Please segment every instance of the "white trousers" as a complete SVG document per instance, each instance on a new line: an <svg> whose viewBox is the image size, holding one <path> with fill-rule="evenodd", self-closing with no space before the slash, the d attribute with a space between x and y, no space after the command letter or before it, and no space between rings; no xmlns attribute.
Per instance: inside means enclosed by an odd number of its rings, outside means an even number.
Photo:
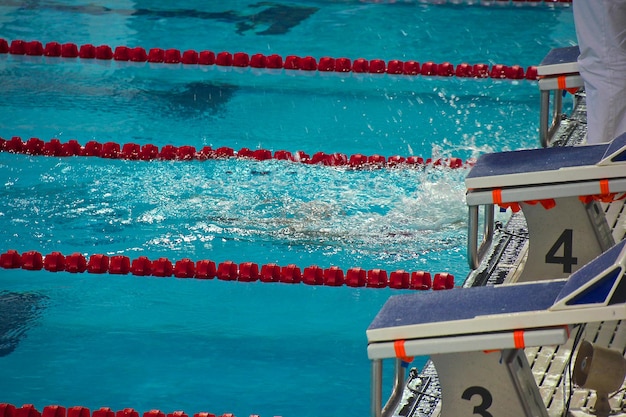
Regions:
<svg viewBox="0 0 626 417"><path fill-rule="evenodd" d="M609 142L626 131L626 0L573 0L573 7L576 30L580 51L578 62L580 72L584 82L587 100L587 143L596 143Z"/></svg>

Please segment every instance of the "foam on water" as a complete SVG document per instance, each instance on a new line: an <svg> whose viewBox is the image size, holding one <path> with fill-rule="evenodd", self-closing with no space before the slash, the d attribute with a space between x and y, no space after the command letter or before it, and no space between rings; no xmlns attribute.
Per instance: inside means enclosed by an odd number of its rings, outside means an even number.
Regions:
<svg viewBox="0 0 626 417"><path fill-rule="evenodd" d="M419 254L441 250L453 242L460 243L465 229L464 189L462 185L465 169L451 170L446 168L362 170L354 171L279 161L257 162L252 161L154 162L107 161L79 158L62 159L1 155L11 166L2 172L12 174L4 180L7 203L1 213L13 227L2 231L6 242L13 241L18 248L36 247L43 251L81 249L88 252L119 252L122 241L128 255L166 256L170 255L223 260L285 263L294 257L325 266L336 265L346 269L355 266L413 270L421 262Z"/></svg>

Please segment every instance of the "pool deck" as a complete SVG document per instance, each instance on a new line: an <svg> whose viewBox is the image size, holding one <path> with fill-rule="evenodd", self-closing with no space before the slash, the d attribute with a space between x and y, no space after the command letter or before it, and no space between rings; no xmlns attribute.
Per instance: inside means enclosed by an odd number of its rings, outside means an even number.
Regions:
<svg viewBox="0 0 626 417"><path fill-rule="evenodd" d="M526 348L525 352L540 393L550 417L558 417L571 414L563 411L588 407L595 402L595 393L587 389L575 388L571 380L571 371L573 367L573 348L577 332L573 332L568 341L564 345ZM497 225L493 244L479 268L471 272L466 279L463 287L488 286L517 282L523 269L528 250L528 228L524 216L521 211L512 215L505 225ZM393 416L401 417L439 417L441 413L441 390L433 362L429 361L422 370L412 369L408 378L402 399ZM553 146L572 146L583 142L586 132L586 105L584 95L577 95L575 106L571 114L562 121L553 141ZM619 350L624 353L626 349L626 327L619 321L587 324L582 330L582 338L595 344ZM609 203L602 203L606 218L616 242L623 240L626 234L626 216L623 199ZM622 391L609 400L612 408L620 409L626 405L625 391ZM572 392L568 406L567 402L570 390Z"/></svg>

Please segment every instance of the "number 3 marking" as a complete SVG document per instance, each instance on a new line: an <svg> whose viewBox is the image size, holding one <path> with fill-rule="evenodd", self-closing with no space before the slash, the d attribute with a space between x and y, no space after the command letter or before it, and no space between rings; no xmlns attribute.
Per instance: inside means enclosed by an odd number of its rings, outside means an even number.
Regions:
<svg viewBox="0 0 626 417"><path fill-rule="evenodd" d="M493 401L491 393L487 389L483 387L477 386L471 386L464 391L462 395L462 399L469 400L476 395L480 396L482 400L481 403L473 408L473 414L479 415L483 417L493 417L493 415L486 410L491 406Z"/></svg>

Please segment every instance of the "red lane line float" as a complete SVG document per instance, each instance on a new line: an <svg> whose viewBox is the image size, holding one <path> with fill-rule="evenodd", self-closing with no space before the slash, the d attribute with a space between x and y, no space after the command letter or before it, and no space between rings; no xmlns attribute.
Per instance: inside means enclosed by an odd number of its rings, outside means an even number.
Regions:
<svg viewBox="0 0 626 417"><path fill-rule="evenodd" d="M388 286L388 282L387 273L385 270L377 269L372 269L367 272L367 277L366 286L373 288L383 288Z"/></svg>
<svg viewBox="0 0 626 417"><path fill-rule="evenodd" d="M261 267L260 278L260 282L278 282L280 279L280 273L281 269L279 265L272 263L266 264Z"/></svg>
<svg viewBox="0 0 626 417"><path fill-rule="evenodd" d="M0 417L140 417L139 412L132 408L125 408L121 410L115 411L108 407L102 407L91 412L89 408L78 406L73 406L68 408L58 405L49 405L44 407L42 413L31 404L24 404L20 408L8 403L0 403ZM160 410L154 409L142 413L142 417L189 417L189 415L183 411L175 411L166 414ZM231 413L224 413L219 415L207 412L199 412L192 415L195 417L236 417Z"/></svg>
<svg viewBox="0 0 626 417"><path fill-rule="evenodd" d="M231 261L225 261L218 264L210 260L199 260L195 262L187 257L174 262L164 257L152 260L142 255L133 260L123 255L108 256L103 254L91 254L88 259L84 254L76 252L66 256L56 250L44 256L38 251L26 251L21 254L12 249L0 254L0 268L6 269L45 270L51 272L58 272L102 274L166 277L206 279L217 279L227 281L254 282L260 281L265 283L278 282L289 284L321 285L335 287L339 286L420 290L438 290L454 288L454 275L446 272L435 274L433 281L429 272L421 271L408 272L403 270L393 271L389 274L385 270L379 269L366 270L356 267L350 268L345 272L337 266L323 268L314 264L303 269L294 264L282 266L272 263L261 265L251 262L244 262L237 264Z"/></svg>
<svg viewBox="0 0 626 417"><path fill-rule="evenodd" d="M28 41L16 39L10 42L0 37L0 54L5 54L90 59L156 63L167 64L202 65L216 65L225 67L278 69L325 72L383 74L402 76L431 76L506 79L518 79L537 80L536 67L530 66L525 70L517 65L510 66L499 64L490 67L485 64L475 64L473 67L465 62L455 67L451 62L436 63L429 61L421 65L416 61L389 60L360 58L353 60L343 57L336 58L325 56L318 59L311 56L288 55L284 57L274 54L268 56L258 53L250 55L244 52L233 53L226 51L219 52L187 50L182 52L176 49L151 48L147 51L142 47L117 46L113 48L107 45L96 46L89 44L78 45L73 43L48 42L44 45L38 40Z"/></svg>
<svg viewBox="0 0 626 417"><path fill-rule="evenodd" d="M165 145L160 150L157 146L150 144L141 145L134 143L126 143L121 145L113 142L100 143L96 141L89 141L83 146L73 139L61 144L59 139L54 138L47 142L33 137L24 142L20 137L15 136L8 140L0 138L0 151L23 154L62 157L74 156L97 157L108 159L139 160L145 161L154 160L183 161L231 158L236 157L259 161L263 161L271 159L336 167L344 166L353 169L395 167L409 167L418 168L427 166L444 167L454 169L467 167L473 164L472 160L465 161L455 157L434 159L425 159L415 156L404 157L399 155L388 156L376 155L367 156L360 154L355 154L350 156L340 153L327 154L323 152L316 152L312 157L300 150L294 154L285 150L278 150L273 153L269 150L263 149L252 150L247 148L242 148L236 152L233 148L223 147L214 150L209 146L205 146L198 151L194 146L184 145L179 147L171 145Z"/></svg>

